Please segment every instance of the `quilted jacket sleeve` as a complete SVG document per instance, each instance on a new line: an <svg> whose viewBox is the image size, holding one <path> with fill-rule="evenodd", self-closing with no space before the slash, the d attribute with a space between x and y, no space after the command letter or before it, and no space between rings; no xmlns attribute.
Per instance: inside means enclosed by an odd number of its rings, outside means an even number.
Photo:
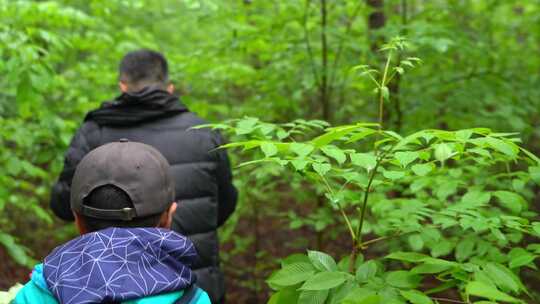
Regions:
<svg viewBox="0 0 540 304"><path fill-rule="evenodd" d="M232 179L232 175L230 163L226 149L220 149L218 152L218 164L216 172L216 178L218 186L218 226L223 225L228 218L229 218L236 208L238 196L237 190L233 184ZM225 142L219 133L217 133L218 141L218 146L222 146Z"/></svg>

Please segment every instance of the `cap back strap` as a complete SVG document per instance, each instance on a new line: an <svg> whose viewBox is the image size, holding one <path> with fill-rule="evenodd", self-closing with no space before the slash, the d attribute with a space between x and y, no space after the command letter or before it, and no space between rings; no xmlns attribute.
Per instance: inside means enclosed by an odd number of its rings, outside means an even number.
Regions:
<svg viewBox="0 0 540 304"><path fill-rule="evenodd" d="M81 208L80 213L81 215L93 218L107 220L118 220L129 221L136 217L136 212L134 208L112 209L105 209L95 208L84 205Z"/></svg>

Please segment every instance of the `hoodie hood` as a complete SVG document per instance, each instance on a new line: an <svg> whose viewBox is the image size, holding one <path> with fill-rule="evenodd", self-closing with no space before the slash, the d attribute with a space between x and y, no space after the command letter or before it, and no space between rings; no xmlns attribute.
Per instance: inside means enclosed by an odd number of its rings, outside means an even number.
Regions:
<svg viewBox="0 0 540 304"><path fill-rule="evenodd" d="M104 102L99 109L89 112L85 118L85 121L91 120L96 122L99 126L129 126L162 118L173 116L183 112L188 112L187 107L181 103L178 97L163 90L149 87L135 93L124 93L111 102Z"/></svg>
<svg viewBox="0 0 540 304"><path fill-rule="evenodd" d="M190 268L195 262L197 257L196 251L190 240L174 231L158 228L109 228L104 230L83 235L57 248L44 260L43 273L49 289L61 303L90 303L117 302L185 289L195 282L195 277Z"/></svg>

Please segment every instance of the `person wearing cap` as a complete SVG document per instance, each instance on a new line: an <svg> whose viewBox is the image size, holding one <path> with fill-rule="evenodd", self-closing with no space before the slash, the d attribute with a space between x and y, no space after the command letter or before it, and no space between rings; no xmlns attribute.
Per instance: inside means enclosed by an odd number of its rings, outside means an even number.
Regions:
<svg viewBox="0 0 540 304"><path fill-rule="evenodd" d="M162 54L148 50L138 50L127 54L121 61L119 69L119 86L122 94L111 102L106 102L98 109L88 113L82 125L73 138L65 157L64 168L51 192L51 208L56 215L65 220L74 220L69 204L73 176L76 166L87 153L100 146L123 138L151 145L161 152L171 165L171 173L175 179L176 200L179 205L172 219L172 229L190 238L199 252L200 260L192 267L198 278L198 284L209 293L213 303L221 303L225 294L223 276L219 264L219 243L217 230L229 217L235 209L237 198L237 192L232 182L232 175L226 150L217 148L225 143L220 134L208 128L200 129L192 127L207 123L188 110L173 93L174 87L169 83L167 62Z"/></svg>
<svg viewBox="0 0 540 304"><path fill-rule="evenodd" d="M196 285L196 277L191 268L197 261L197 252L192 242L186 237L169 229L176 209L174 180L170 173L170 167L166 159L154 148L148 145L123 140L96 148L85 156L76 169L71 187L70 204L80 236L54 249L41 264L36 265L31 275L31 280L19 291L14 300L15 304L38 303L42 304L57 303L129 303L133 304L172 303L209 304L210 300L207 293Z"/></svg>

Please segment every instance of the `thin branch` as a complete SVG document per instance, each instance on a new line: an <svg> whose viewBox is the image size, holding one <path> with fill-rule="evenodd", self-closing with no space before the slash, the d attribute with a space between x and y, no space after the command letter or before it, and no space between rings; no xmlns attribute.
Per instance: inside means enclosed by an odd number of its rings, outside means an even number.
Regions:
<svg viewBox="0 0 540 304"><path fill-rule="evenodd" d="M322 51L321 53L322 71L320 92L321 94L321 101L323 108L323 118L326 122L330 120L330 113L328 77L328 56L327 33L326 34L327 26L327 4L326 0L321 0L321 6L320 10L321 16L321 47Z"/></svg>
<svg viewBox="0 0 540 304"><path fill-rule="evenodd" d="M389 239L403 235L404 233L398 231L393 235L380 237L373 239L367 241L359 244L359 247L363 249L367 247L369 245L380 241Z"/></svg>
<svg viewBox="0 0 540 304"><path fill-rule="evenodd" d="M429 297L433 300L446 302L451 303L468 304L470 304L470 302L468 302L457 300L445 298L433 297Z"/></svg>
<svg viewBox="0 0 540 304"><path fill-rule="evenodd" d="M308 20L309 8L311 4L311 0L306 0L303 20L304 38L309 58L310 64L312 71L313 75L314 75L317 87L321 88L320 79L317 69L315 65L315 62L311 45L309 37L309 33L307 25Z"/></svg>
<svg viewBox="0 0 540 304"><path fill-rule="evenodd" d="M494 76L502 81L508 81L509 79L508 77L504 77L501 73L493 70L486 70L482 71L473 71L463 75L458 75L445 80L443 78L439 81L433 81L423 85L420 83L420 89L423 90L428 87L432 87L438 85L444 85L449 84L454 82L467 81L476 78L480 78L484 76Z"/></svg>
<svg viewBox="0 0 540 304"><path fill-rule="evenodd" d="M358 237L360 243L362 238L361 234L364 222L365 212L367 205L369 194L370 189L375 175L376 170L377 170L380 163L381 162L377 162L376 166L372 169L368 183L366 188L364 192L364 198L361 210L360 219L359 225L358 225L357 229L356 234Z"/></svg>
<svg viewBox="0 0 540 304"><path fill-rule="evenodd" d="M335 202L338 207L348 227L353 243L356 243L356 236L350 220L346 214L343 208L339 203L340 202ZM323 181L328 191L331 195L333 197L334 197L334 193L326 178L323 175L319 174L319 175Z"/></svg>
<svg viewBox="0 0 540 304"><path fill-rule="evenodd" d="M365 216L365 212L367 205L369 194L370 189L376 173L378 169L378 168L382 161L386 156L386 155L392 151L395 145L394 146L380 155L379 158L376 163L375 167L371 171L369 179L368 184L364 192L364 198L361 210L360 218L360 222L357 228L356 234L358 242L359 243L361 243L362 239L362 232L364 221Z"/></svg>
<svg viewBox="0 0 540 304"><path fill-rule="evenodd" d="M384 103L384 99L383 88L385 88L388 82L387 80L388 72L392 56L392 52L391 50L388 54L388 55L381 82L381 85L379 89L379 120L379 124L378 129L379 127L379 134L382 130L383 126L383 119Z"/></svg>
<svg viewBox="0 0 540 304"><path fill-rule="evenodd" d="M349 219L344 210L339 203L336 203L336 204L340 210L341 213L346 222L348 228L352 239L353 243L356 243L357 236L355 234L352 224Z"/></svg>
<svg viewBox="0 0 540 304"><path fill-rule="evenodd" d="M346 27L344 35L342 36L338 46L334 60L332 64L330 82L330 89L328 94L331 95L333 86L335 82L337 73L337 67L341 58L341 56L347 36L349 35L352 29L352 25L356 19L359 13L362 6L362 1L358 1L358 3L354 10L352 15L350 16L346 22Z"/></svg>

